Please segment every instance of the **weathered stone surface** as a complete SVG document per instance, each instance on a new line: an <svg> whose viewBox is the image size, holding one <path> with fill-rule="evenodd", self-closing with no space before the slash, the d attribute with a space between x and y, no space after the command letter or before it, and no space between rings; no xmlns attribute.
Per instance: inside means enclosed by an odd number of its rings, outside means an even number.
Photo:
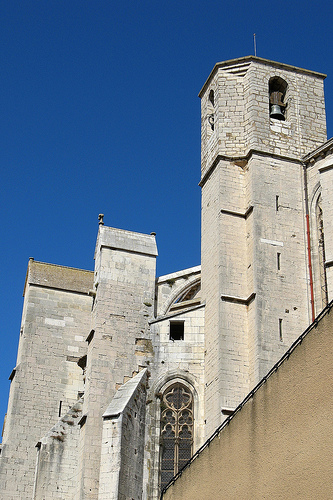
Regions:
<svg viewBox="0 0 333 500"><path fill-rule="evenodd" d="M124 500L131 498L138 500L142 499L145 432L146 399L148 376L148 370L144 369L134 377L124 384L117 392L103 415L103 424L101 462L98 500Z"/></svg>
<svg viewBox="0 0 333 500"><path fill-rule="evenodd" d="M324 75L250 56L216 65L200 94L202 106L202 299L206 302L205 315L205 381L206 387L205 404L210 410L206 420L209 435L224 418L220 408L233 408L268 370L312 319L307 242L305 191L303 168L303 156L326 140L326 133L323 83ZM269 82L273 77L282 79L287 84L285 121L269 118ZM315 258L318 254L318 238L314 226L312 232L312 252ZM329 208L331 202L325 191L325 211L330 221ZM316 281L317 295L322 286L317 268ZM207 123L207 118L214 113L214 131ZM214 106L210 100L214 92ZM317 301L319 313L322 304ZM306 177L309 184L314 181Z"/></svg>
<svg viewBox="0 0 333 500"><path fill-rule="evenodd" d="M55 499L74 498L76 489L78 456L77 451L80 429L78 423L82 416L82 399L75 403L72 407L57 423L37 445L37 460L35 481L34 496L34 500Z"/></svg>

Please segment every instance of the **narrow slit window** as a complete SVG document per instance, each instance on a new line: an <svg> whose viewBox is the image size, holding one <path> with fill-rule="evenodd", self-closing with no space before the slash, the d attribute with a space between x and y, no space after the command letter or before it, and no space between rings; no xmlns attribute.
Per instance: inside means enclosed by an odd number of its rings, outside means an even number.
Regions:
<svg viewBox="0 0 333 500"><path fill-rule="evenodd" d="M213 114L209 114L208 117L208 121L212 131L214 131L214 114L212 113Z"/></svg>
<svg viewBox="0 0 333 500"><path fill-rule="evenodd" d="M185 340L184 339L184 321L170 321L170 340L175 341Z"/></svg>
<svg viewBox="0 0 333 500"><path fill-rule="evenodd" d="M58 417L61 417L62 403L62 401L60 401L59 404Z"/></svg>
<svg viewBox="0 0 333 500"><path fill-rule="evenodd" d="M215 125L214 109L215 103L214 91L211 89L209 93L208 100L208 106L207 108L208 112L207 117L209 126L211 131L214 131Z"/></svg>
<svg viewBox="0 0 333 500"><path fill-rule="evenodd" d="M275 204L276 211L280 210L279 209L279 197L280 196L276 195Z"/></svg>
<svg viewBox="0 0 333 500"><path fill-rule="evenodd" d="M280 270L281 268L281 253L278 252L277 255L277 270Z"/></svg>
<svg viewBox="0 0 333 500"><path fill-rule="evenodd" d="M283 341L283 335L282 320L283 319L279 318L279 335L280 341Z"/></svg>

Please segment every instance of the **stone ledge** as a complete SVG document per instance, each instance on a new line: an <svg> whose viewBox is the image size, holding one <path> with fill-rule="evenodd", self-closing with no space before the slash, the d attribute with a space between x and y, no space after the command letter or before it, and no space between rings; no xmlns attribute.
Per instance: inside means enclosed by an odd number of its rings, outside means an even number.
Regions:
<svg viewBox="0 0 333 500"><path fill-rule="evenodd" d="M241 304L247 306L248 305L255 299L256 293L253 292L249 297L245 298L238 297L236 296L222 295L221 297L222 301L228 302Z"/></svg>

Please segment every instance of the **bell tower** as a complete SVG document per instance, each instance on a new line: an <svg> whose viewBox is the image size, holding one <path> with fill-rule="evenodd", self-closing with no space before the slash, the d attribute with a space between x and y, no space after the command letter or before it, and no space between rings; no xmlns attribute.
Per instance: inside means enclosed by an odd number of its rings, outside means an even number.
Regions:
<svg viewBox="0 0 333 500"><path fill-rule="evenodd" d="M205 367L205 402L208 436L256 384L311 321L311 311L307 254L304 182L302 157L326 141L326 127L323 84L326 75L255 57L250 56L216 64L199 94L201 101L201 135L202 147L201 170L202 204L202 297L206 304L205 311L206 362Z"/></svg>

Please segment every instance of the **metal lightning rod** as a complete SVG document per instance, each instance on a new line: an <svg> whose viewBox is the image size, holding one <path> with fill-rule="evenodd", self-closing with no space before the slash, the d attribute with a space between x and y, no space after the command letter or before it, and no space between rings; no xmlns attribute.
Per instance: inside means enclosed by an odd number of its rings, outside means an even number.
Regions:
<svg viewBox="0 0 333 500"><path fill-rule="evenodd" d="M257 52L256 49L256 35L254 32L253 36L254 42L254 52L255 58L257 54L255 53Z"/></svg>

